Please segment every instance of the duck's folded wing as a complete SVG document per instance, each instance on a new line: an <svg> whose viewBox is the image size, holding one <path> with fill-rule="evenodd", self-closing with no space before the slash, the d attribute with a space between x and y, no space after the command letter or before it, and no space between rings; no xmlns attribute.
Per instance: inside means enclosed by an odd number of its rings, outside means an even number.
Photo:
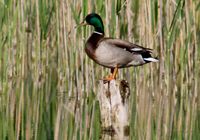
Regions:
<svg viewBox="0 0 200 140"><path fill-rule="evenodd" d="M105 38L102 40L109 44L116 46L114 47L119 47L130 52L142 53L147 52L147 51L151 53L152 51L152 49L142 47L138 45L134 44L130 42L119 39L109 38Z"/></svg>

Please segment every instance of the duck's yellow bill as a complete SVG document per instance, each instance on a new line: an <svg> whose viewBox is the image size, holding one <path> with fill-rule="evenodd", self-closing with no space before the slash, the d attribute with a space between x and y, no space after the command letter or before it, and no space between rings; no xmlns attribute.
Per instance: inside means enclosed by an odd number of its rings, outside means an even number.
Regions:
<svg viewBox="0 0 200 140"><path fill-rule="evenodd" d="M85 21L81 23L74 28L76 28L88 25L89 24Z"/></svg>

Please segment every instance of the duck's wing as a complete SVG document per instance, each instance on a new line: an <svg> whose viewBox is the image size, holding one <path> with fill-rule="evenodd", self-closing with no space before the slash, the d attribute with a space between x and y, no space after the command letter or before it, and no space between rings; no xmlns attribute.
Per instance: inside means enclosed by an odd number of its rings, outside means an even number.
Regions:
<svg viewBox="0 0 200 140"><path fill-rule="evenodd" d="M124 40L112 38L105 38L101 41L105 41L107 43L116 47L119 47L123 49L132 53L142 53L147 52L151 53L152 51L152 49L146 48L140 46Z"/></svg>
<svg viewBox="0 0 200 140"><path fill-rule="evenodd" d="M115 46L113 47L118 47L123 49L124 50L134 54L138 54L142 56L144 60L148 63L149 62L156 62L158 61L158 57L153 58L151 55L151 54L153 50L151 49L142 47L138 45L134 44L130 42L119 39L109 38L105 38L102 40L109 44Z"/></svg>

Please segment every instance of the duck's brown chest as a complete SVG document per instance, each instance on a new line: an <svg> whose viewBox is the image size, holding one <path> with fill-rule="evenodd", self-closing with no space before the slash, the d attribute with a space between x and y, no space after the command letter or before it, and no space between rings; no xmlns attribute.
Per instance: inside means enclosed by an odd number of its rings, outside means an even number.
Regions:
<svg viewBox="0 0 200 140"><path fill-rule="evenodd" d="M95 50L96 50L98 46L100 41L103 39L103 35L101 35L97 33L93 33L87 41L85 45L85 51L88 56L95 61L96 61Z"/></svg>

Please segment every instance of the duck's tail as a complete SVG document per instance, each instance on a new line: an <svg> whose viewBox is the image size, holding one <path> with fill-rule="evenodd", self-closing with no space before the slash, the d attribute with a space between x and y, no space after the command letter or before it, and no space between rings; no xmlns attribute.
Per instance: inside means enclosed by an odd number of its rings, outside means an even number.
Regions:
<svg viewBox="0 0 200 140"><path fill-rule="evenodd" d="M151 51L147 51L143 53L142 52L142 56L144 60L146 63L153 62L158 62L159 61L158 56L154 58L154 57L151 56Z"/></svg>
<svg viewBox="0 0 200 140"><path fill-rule="evenodd" d="M157 57L153 58L154 57L150 57L146 58L142 58L147 62L158 62L159 61Z"/></svg>

